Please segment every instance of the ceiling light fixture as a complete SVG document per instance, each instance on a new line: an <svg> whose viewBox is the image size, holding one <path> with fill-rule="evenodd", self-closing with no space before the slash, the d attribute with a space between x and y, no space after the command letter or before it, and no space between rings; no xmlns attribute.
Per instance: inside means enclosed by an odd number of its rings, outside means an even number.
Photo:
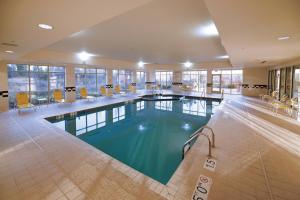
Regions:
<svg viewBox="0 0 300 200"><path fill-rule="evenodd" d="M212 22L210 22L204 25L198 26L200 27L196 28L195 33L197 36L202 36L206 37L217 36L219 35L219 33L214 23Z"/></svg>
<svg viewBox="0 0 300 200"><path fill-rule="evenodd" d="M223 55L221 56L217 56L218 59L229 59L229 56L227 55Z"/></svg>
<svg viewBox="0 0 300 200"><path fill-rule="evenodd" d="M187 68L193 67L191 66L194 64L188 61L184 63L184 66Z"/></svg>
<svg viewBox="0 0 300 200"><path fill-rule="evenodd" d="M50 25L46 24L38 24L38 27L43 28L41 29L51 30L54 28Z"/></svg>
<svg viewBox="0 0 300 200"><path fill-rule="evenodd" d="M279 40L286 40L291 38L288 36L282 36L277 38Z"/></svg>
<svg viewBox="0 0 300 200"><path fill-rule="evenodd" d="M139 61L138 64L139 67L144 67L144 65L147 64L142 61Z"/></svg>
<svg viewBox="0 0 300 200"><path fill-rule="evenodd" d="M5 53L10 53L10 54L14 53L14 51L8 50L6 50Z"/></svg>
<svg viewBox="0 0 300 200"><path fill-rule="evenodd" d="M80 60L84 62L85 61L87 61L92 55L93 57L93 55L83 51L83 52L77 54Z"/></svg>

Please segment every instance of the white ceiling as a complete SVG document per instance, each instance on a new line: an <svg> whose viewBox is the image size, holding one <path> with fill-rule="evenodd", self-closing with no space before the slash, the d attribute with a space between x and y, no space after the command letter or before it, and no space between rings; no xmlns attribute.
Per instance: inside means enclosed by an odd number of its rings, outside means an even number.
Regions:
<svg viewBox="0 0 300 200"><path fill-rule="evenodd" d="M100 57L124 60L135 62L142 60L145 62L163 64L176 64L184 62L188 60L195 63L220 60L218 56L227 55L218 36L205 36L197 35L197 31L202 27L212 22L211 18L205 5L202 0L155 0L151 2L128 12L100 23L90 28L81 31L51 45L46 48L53 51L70 52L79 52L84 50L90 53L98 55Z"/></svg>
<svg viewBox="0 0 300 200"><path fill-rule="evenodd" d="M73 33L94 25L100 22L121 14L151 1L152 0L79 0L0 0L0 11L1 15L0 22L0 59L19 59L21 56L49 45L68 36ZM55 28L51 31L48 31L38 28L38 23L44 23L52 25ZM14 43L18 45L18 47L11 47L2 45L3 42L8 43ZM13 50L15 53L11 55L3 52L7 50Z"/></svg>
<svg viewBox="0 0 300 200"><path fill-rule="evenodd" d="M228 53L232 65L236 67L263 66L269 66L295 59L300 56L300 0L177 0L50 0L46 1L32 0L0 0L0 12L2 16L0 19L0 59L13 60L26 59L26 55L30 55L31 61L35 59L34 55L39 55L39 60L47 61L49 57L55 60L54 51L59 55L77 53L84 50L90 53L95 54L101 59L116 59L134 62L141 60L145 62L163 64L178 64L188 60L195 63L214 62L219 61L217 57ZM216 25L221 36L203 36L198 31L213 20ZM37 28L37 23L47 23L54 26L54 30L48 31ZM19 47L10 47L1 45L2 42L16 43ZM278 41L277 38L284 35L291 36L289 40ZM6 50L14 50L14 54L3 53ZM260 62L264 60L268 61L264 65Z"/></svg>
<svg viewBox="0 0 300 200"><path fill-rule="evenodd" d="M217 26L221 36L224 46L230 57L231 63L235 66L257 66L262 65L261 61L268 61L263 65L275 65L281 62L292 59L296 57L300 57L300 0L228 0L224 1L220 0L205 0L207 6L213 19ZM286 35L290 36L290 40L284 40L280 41L276 38Z"/></svg>

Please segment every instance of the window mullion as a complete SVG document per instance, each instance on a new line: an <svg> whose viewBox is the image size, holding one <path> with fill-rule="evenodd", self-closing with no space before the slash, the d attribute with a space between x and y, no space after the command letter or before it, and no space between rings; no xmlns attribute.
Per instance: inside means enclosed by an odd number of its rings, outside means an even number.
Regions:
<svg viewBox="0 0 300 200"><path fill-rule="evenodd" d="M31 66L29 64L28 68L29 66L28 71L29 85L29 92L28 90L29 94L29 100L31 103L31 76L30 72L31 74L30 70Z"/></svg>
<svg viewBox="0 0 300 200"><path fill-rule="evenodd" d="M48 86L48 103L50 103L50 67L48 64L47 68L47 72Z"/></svg>

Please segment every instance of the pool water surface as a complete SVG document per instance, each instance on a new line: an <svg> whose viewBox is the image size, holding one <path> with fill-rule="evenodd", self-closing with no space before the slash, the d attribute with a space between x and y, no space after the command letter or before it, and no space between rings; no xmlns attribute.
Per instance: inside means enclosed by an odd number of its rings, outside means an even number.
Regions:
<svg viewBox="0 0 300 200"><path fill-rule="evenodd" d="M139 100L129 103L122 103L78 112L74 115L67 114L63 116L46 118L47 120L64 130L129 166L154 179L164 184L168 182L182 160L182 147L189 137L195 131L208 122L219 103L218 101L189 99L178 101L143 101Z"/></svg>

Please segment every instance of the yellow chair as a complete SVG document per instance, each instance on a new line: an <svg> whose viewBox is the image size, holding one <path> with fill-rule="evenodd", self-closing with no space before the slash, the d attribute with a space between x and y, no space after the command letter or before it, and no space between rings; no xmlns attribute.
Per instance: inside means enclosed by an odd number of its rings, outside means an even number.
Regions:
<svg viewBox="0 0 300 200"><path fill-rule="evenodd" d="M262 99L268 101L266 102L270 102L271 100L271 104L274 100L277 100L279 95L279 92L278 91L274 91L270 94L272 95L263 95Z"/></svg>
<svg viewBox="0 0 300 200"><path fill-rule="evenodd" d="M108 90L105 86L101 86L100 88L100 92L102 96L113 96L113 94L109 91L111 90Z"/></svg>
<svg viewBox="0 0 300 200"><path fill-rule="evenodd" d="M91 100L89 99L94 99L96 98L92 96L88 96L88 94L87 89L83 87L84 88L80 88L80 96L82 99L86 99Z"/></svg>
<svg viewBox="0 0 300 200"><path fill-rule="evenodd" d="M103 86L101 86L100 89L100 93L102 96L106 96L106 88Z"/></svg>
<svg viewBox="0 0 300 200"><path fill-rule="evenodd" d="M284 103L288 100L288 95L287 94L283 94L280 99L281 102Z"/></svg>
<svg viewBox="0 0 300 200"><path fill-rule="evenodd" d="M130 84L128 87L128 91L132 93L136 93L136 87Z"/></svg>
<svg viewBox="0 0 300 200"><path fill-rule="evenodd" d="M30 108L34 108L35 106L29 102L29 98L27 93L23 92L19 92L21 93L17 93L16 96L16 100L18 111L20 114L20 109Z"/></svg>
<svg viewBox="0 0 300 200"><path fill-rule="evenodd" d="M58 89L55 89L53 92L54 101L57 103L64 103L65 102L65 98L64 100L62 90Z"/></svg>
<svg viewBox="0 0 300 200"><path fill-rule="evenodd" d="M116 94L120 94L121 92L121 90L120 85L116 85L115 88L115 92Z"/></svg>

